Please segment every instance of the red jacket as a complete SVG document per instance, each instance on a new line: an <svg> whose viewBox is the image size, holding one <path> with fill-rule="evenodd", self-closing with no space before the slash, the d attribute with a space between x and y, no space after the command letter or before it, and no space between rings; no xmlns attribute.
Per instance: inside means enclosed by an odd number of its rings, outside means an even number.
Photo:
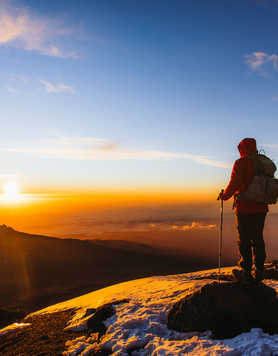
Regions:
<svg viewBox="0 0 278 356"><path fill-rule="evenodd" d="M234 164L231 176L230 181L223 194L222 199L226 200L230 199L233 195L238 193L247 188L250 183L251 183L255 173L253 160L249 156L257 153L256 140L252 138L244 138L238 146L241 158L237 160ZM245 201L236 201L235 206L235 211L241 213L247 213L251 214L260 213L266 213L268 210L268 206L267 204L252 202L254 201Z"/></svg>

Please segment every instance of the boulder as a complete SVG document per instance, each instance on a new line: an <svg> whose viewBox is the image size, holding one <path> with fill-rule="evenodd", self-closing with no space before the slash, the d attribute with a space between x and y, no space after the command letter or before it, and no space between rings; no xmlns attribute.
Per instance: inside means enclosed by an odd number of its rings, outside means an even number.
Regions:
<svg viewBox="0 0 278 356"><path fill-rule="evenodd" d="M245 286L235 283L228 282L220 283L214 282L206 285L192 294L187 296L173 305L168 316L168 328L183 332L189 332L196 331L203 332L209 330L212 332L212 337L218 339L229 338L248 331L253 328L261 328L265 332L272 334L278 332L278 304L276 296L276 291L262 283Z"/></svg>
<svg viewBox="0 0 278 356"><path fill-rule="evenodd" d="M92 315L88 317L87 322L87 326L90 332L97 333L99 334L99 340L106 332L106 327L104 323L105 320L113 316L115 313L114 305L118 305L123 303L127 303L130 301L127 299L121 299L123 300L114 301L110 303L108 303L96 309L90 308L92 309L87 309L85 316Z"/></svg>

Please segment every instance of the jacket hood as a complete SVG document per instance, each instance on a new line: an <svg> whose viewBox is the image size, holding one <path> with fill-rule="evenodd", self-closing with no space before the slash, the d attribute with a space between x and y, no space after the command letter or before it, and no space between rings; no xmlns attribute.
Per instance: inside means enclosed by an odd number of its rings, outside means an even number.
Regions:
<svg viewBox="0 0 278 356"><path fill-rule="evenodd" d="M238 148L239 152L241 157L246 157L244 156L256 154L258 153L256 144L256 140L253 138L245 138L239 143Z"/></svg>

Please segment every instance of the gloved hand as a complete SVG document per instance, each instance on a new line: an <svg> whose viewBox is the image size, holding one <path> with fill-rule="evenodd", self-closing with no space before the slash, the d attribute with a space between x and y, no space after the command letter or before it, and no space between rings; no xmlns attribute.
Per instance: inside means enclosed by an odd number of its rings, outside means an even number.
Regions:
<svg viewBox="0 0 278 356"><path fill-rule="evenodd" d="M217 200L223 200L223 197L224 189L222 189L219 194Z"/></svg>

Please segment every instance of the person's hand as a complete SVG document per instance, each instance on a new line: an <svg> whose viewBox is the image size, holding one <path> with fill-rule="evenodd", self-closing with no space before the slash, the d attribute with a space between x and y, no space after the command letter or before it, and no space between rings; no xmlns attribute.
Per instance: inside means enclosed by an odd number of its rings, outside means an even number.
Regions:
<svg viewBox="0 0 278 356"><path fill-rule="evenodd" d="M219 194L217 200L223 200L223 197L224 189L222 189Z"/></svg>

